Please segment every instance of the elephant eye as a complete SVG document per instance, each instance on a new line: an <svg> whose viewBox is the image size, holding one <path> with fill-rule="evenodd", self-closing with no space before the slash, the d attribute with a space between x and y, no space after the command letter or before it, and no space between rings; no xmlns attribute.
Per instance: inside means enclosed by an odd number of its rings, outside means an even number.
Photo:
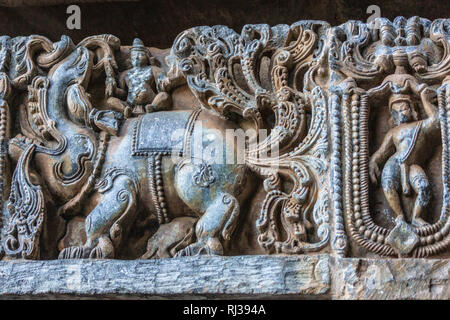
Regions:
<svg viewBox="0 0 450 320"><path fill-rule="evenodd" d="M84 71L85 68L87 64L87 60L82 60L82 62L77 65L77 67L80 71Z"/></svg>

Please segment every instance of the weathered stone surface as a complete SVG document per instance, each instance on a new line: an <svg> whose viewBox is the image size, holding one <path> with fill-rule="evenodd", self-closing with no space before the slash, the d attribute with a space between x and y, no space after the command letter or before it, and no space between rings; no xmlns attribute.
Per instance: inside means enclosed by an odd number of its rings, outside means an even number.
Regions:
<svg viewBox="0 0 450 320"><path fill-rule="evenodd" d="M326 255L296 257L274 256L194 257L153 260L137 260L133 261L115 260L16 261L0 262L0 294L3 298L12 297L68 297L72 296L95 297L126 297L130 298L143 297L165 297L210 298L227 296L232 297L283 297L290 296L303 297L307 296L311 298L326 295L330 288L329 259Z"/></svg>
<svg viewBox="0 0 450 320"><path fill-rule="evenodd" d="M450 259L370 259L336 258L323 255L296 257L279 256L262 256L206 257L202 256L153 260L69 260L37 261L0 261L0 298L15 298L148 298L152 299L169 298L186 298L190 299L215 298L287 298L330 299L450 299Z"/></svg>
<svg viewBox="0 0 450 320"><path fill-rule="evenodd" d="M446 259L441 260L415 259L348 259L333 258L331 262L333 264L332 299L450 299L450 293L449 278L450 272L450 260Z"/></svg>

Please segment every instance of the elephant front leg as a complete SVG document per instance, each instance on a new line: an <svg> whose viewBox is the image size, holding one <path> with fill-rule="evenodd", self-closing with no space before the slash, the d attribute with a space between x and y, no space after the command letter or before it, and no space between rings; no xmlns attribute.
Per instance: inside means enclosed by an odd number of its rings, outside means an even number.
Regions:
<svg viewBox="0 0 450 320"><path fill-rule="evenodd" d="M90 213L87 217L85 223L85 228L87 240L83 246L79 247L69 247L62 250L59 255L60 259L94 258L101 259L114 258L122 239L133 221L136 211L137 191L133 180L127 176L121 175L110 181L111 185L101 189L102 195L101 200L95 208Z"/></svg>
<svg viewBox="0 0 450 320"><path fill-rule="evenodd" d="M239 213L239 204L236 198L230 194L226 193L222 193L218 195L207 209L202 217L198 221L195 228L195 233L197 241L177 252L176 256L190 256L203 254L210 255L223 255L223 243L231 239L232 234L237 225Z"/></svg>

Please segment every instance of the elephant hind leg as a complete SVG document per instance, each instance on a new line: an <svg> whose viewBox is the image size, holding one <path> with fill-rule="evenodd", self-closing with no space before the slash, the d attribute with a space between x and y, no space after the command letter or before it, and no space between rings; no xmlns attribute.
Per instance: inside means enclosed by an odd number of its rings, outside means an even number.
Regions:
<svg viewBox="0 0 450 320"><path fill-rule="evenodd" d="M139 259L147 259L170 258L174 256L176 252L183 248L184 248L195 240L195 236L194 227L197 219L192 217L180 217L174 219L168 223L161 225L157 231L148 240L146 252Z"/></svg>
<svg viewBox="0 0 450 320"><path fill-rule="evenodd" d="M136 212L137 192L136 187L132 179L125 175L115 177L108 188L103 188L101 200L97 205L90 213L86 219L85 226L87 240L82 247L69 247L62 250L59 255L59 259L90 258L114 258L117 250L126 231L127 227L131 225Z"/></svg>
<svg viewBox="0 0 450 320"><path fill-rule="evenodd" d="M183 249L177 252L176 256L190 256L203 254L210 255L223 255L223 246L224 242L230 240L233 233L237 225L240 208L237 199L232 195L228 193L220 193L214 200L206 210L204 214L197 222L195 229L196 241Z"/></svg>

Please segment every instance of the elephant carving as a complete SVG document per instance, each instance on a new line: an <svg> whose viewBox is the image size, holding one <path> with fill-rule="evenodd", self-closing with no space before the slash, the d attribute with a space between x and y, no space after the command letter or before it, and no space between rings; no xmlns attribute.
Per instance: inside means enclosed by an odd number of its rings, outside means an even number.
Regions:
<svg viewBox="0 0 450 320"><path fill-rule="evenodd" d="M87 38L75 46L67 36L55 44L43 37L35 36L6 39L4 44L5 54L22 66L5 73L6 84L12 84L15 99L6 107L10 130L7 155L13 173L4 212L1 247L4 259L80 258L103 259L127 257L147 259L179 256L240 254L233 242L245 241L237 233L249 238L258 252L295 254L322 250L327 246L329 235L327 190L320 176L326 171L327 137L327 103L325 93L312 79L304 90L295 86L289 76L299 64L313 64L317 39L311 27L299 26L289 31L283 29L284 35L271 34L264 25L250 27L242 37L225 27L199 28L180 34L170 51L153 57L138 38L131 49L120 45L120 41L112 35L100 35ZM270 90L262 87L253 70L270 52L275 62L267 76L274 85ZM226 64L236 62L238 57L242 60L235 67L241 70L235 74L228 74ZM123 74L129 96L127 101L121 100L124 95ZM225 43L231 44L237 39L241 39L226 50ZM257 205L249 207L256 194ZM127 65L131 55L132 68Z"/></svg>

